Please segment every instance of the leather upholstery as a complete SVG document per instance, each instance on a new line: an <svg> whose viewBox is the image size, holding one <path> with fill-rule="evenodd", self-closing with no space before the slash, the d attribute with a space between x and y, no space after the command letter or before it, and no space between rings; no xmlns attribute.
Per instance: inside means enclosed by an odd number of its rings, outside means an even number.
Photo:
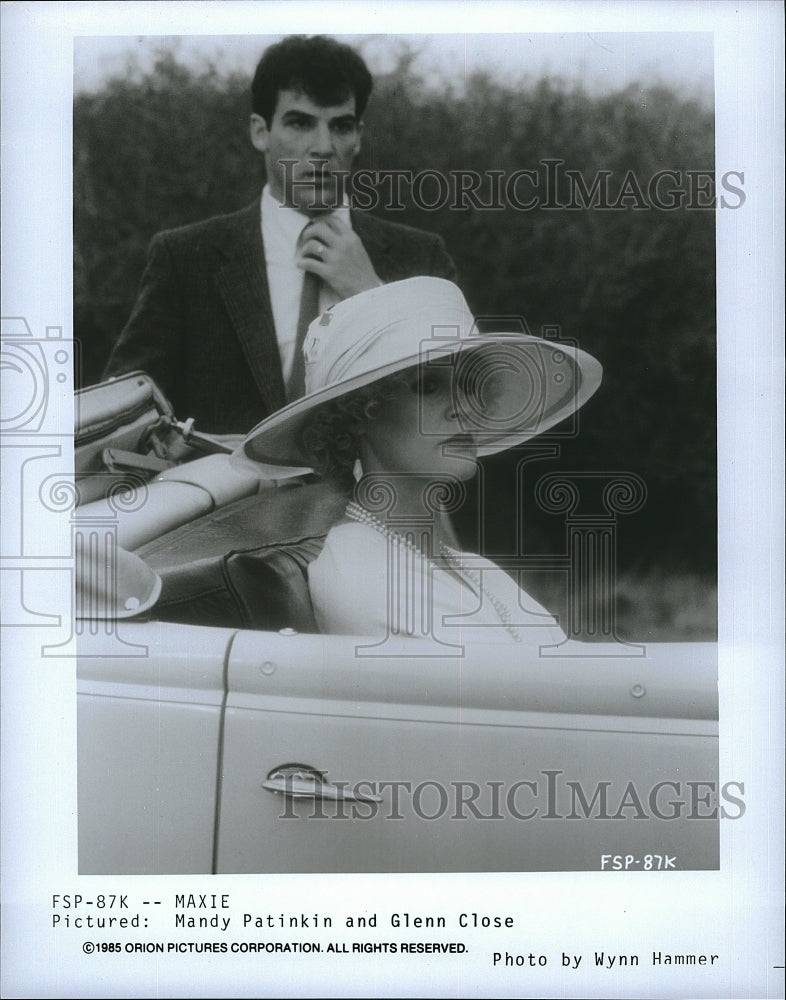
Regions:
<svg viewBox="0 0 786 1000"><path fill-rule="evenodd" d="M265 630L292 628L302 632L318 632L312 609L307 580L307 565L319 554L328 530L341 518L348 499L320 483L285 486L245 499L190 523L136 551L162 578L162 594L152 614L157 619L192 624Z"/></svg>

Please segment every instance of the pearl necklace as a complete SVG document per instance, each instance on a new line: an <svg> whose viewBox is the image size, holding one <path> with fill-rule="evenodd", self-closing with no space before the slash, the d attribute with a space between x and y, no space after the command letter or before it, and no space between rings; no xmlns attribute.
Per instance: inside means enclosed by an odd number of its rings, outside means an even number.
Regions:
<svg viewBox="0 0 786 1000"><path fill-rule="evenodd" d="M470 581L477 591L482 593L495 610L503 626L516 643L522 643L521 633L512 623L512 615L509 608L498 596L491 594L483 584L481 574L463 566L459 552L441 541L440 546L440 553L448 565L457 575ZM383 536L405 546L409 550L426 561L431 561L411 539L389 528L375 516L353 500L348 504L345 513L349 519L368 526Z"/></svg>

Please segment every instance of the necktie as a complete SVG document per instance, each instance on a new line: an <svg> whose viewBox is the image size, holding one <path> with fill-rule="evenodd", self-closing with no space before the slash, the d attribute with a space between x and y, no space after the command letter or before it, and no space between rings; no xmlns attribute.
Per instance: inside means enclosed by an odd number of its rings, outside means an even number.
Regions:
<svg viewBox="0 0 786 1000"><path fill-rule="evenodd" d="M305 271L301 296L295 343L295 348L291 373L287 385L287 398L289 402L304 395L305 391L305 362L303 352L303 345L308 327L311 322L319 314L319 300L321 280L318 276L309 271Z"/></svg>

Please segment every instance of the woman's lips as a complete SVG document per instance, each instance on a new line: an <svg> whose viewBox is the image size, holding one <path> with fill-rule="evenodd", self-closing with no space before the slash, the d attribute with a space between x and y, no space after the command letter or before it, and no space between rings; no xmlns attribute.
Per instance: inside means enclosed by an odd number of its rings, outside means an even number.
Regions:
<svg viewBox="0 0 786 1000"><path fill-rule="evenodd" d="M451 448L459 448L465 450L469 449L476 450L476 443L473 435L468 433L461 433L452 436L442 442L443 446L447 446Z"/></svg>

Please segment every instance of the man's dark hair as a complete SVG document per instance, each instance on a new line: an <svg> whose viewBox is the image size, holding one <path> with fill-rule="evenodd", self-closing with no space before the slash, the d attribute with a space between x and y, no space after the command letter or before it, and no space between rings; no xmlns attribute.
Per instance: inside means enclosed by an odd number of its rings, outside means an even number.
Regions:
<svg viewBox="0 0 786 1000"><path fill-rule="evenodd" d="M325 36L311 36L294 35L288 37L266 49L257 66L251 87L252 111L261 116L270 128L279 92L283 90L300 91L316 104L321 107L341 104L354 94L356 106L356 117L360 119L366 106L372 87L372 77L362 57L347 45Z"/></svg>

